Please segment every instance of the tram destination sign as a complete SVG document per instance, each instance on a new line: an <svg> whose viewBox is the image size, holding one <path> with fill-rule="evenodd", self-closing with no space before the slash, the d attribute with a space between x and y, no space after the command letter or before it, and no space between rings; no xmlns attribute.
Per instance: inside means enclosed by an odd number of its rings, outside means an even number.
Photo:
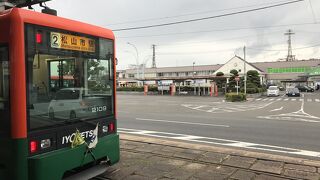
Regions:
<svg viewBox="0 0 320 180"><path fill-rule="evenodd" d="M51 32L50 37L50 43L52 48L64 49L69 50L81 51L86 52L95 52L95 41L96 40L85 37L77 36L66 34L55 32Z"/></svg>

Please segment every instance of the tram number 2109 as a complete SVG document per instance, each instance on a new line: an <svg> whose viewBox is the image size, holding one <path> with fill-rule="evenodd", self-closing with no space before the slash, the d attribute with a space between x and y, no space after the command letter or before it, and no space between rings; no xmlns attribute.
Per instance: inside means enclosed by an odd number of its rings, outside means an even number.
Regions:
<svg viewBox="0 0 320 180"><path fill-rule="evenodd" d="M91 108L91 112L95 113L96 112L100 112L107 111L107 106L96 106Z"/></svg>

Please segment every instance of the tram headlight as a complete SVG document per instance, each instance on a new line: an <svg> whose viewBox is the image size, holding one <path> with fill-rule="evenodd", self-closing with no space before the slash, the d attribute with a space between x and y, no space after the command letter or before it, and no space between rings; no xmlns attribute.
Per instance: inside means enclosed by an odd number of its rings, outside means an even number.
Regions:
<svg viewBox="0 0 320 180"><path fill-rule="evenodd" d="M43 141L42 139L40 145L41 149L45 149L51 147L51 140L49 139L44 139Z"/></svg>
<svg viewBox="0 0 320 180"><path fill-rule="evenodd" d="M107 133L108 131L108 126L103 126L102 129L103 133Z"/></svg>

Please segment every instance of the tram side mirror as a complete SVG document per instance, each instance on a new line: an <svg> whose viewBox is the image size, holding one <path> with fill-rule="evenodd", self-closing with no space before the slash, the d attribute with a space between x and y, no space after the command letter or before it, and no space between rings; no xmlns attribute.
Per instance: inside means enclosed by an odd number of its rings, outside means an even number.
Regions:
<svg viewBox="0 0 320 180"><path fill-rule="evenodd" d="M57 11L53 9L46 7L44 9L43 8L41 12L45 14L54 15L52 16L57 16Z"/></svg>
<svg viewBox="0 0 320 180"><path fill-rule="evenodd" d="M119 59L115 58L115 65L118 65L118 60Z"/></svg>

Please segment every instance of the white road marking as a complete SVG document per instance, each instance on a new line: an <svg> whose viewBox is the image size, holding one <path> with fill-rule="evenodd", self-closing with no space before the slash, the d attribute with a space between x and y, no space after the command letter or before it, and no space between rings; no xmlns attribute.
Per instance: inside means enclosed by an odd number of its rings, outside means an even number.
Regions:
<svg viewBox="0 0 320 180"><path fill-rule="evenodd" d="M193 142L197 142L210 144L214 144L233 147L237 147L251 149L268 151L272 152L276 152L288 154L300 155L314 157L320 157L320 152L306 150L293 148L292 148L270 145L253 143L226 139L208 137L198 136L183 134L173 133L154 131L142 130L132 129L122 128L118 128L118 132L123 133L132 134L136 134L154 137L165 138L170 139L183 140ZM213 142L216 141L218 142Z"/></svg>
<svg viewBox="0 0 320 180"><path fill-rule="evenodd" d="M296 101L296 99L291 99L291 101Z"/></svg>
<svg viewBox="0 0 320 180"><path fill-rule="evenodd" d="M206 106L204 105L200 105L202 106L198 106L191 109L197 110L195 109L199 109Z"/></svg>
<svg viewBox="0 0 320 180"><path fill-rule="evenodd" d="M206 126L221 127L225 127L229 128L231 126L227 125L222 125L214 124L198 123L189 122L179 121L174 121L166 120L150 119L140 118L136 118L136 120L141 121L146 121L161 122L169 123L184 124L195 125Z"/></svg>
<svg viewBox="0 0 320 180"><path fill-rule="evenodd" d="M266 98L261 101L267 101L269 99L267 98Z"/></svg>
<svg viewBox="0 0 320 180"><path fill-rule="evenodd" d="M195 140L200 138L202 137L189 135L187 136L182 137L184 136L181 137L177 137L177 139L184 140Z"/></svg>
<svg viewBox="0 0 320 180"><path fill-rule="evenodd" d="M307 99L308 102L312 102L312 99Z"/></svg>
<svg viewBox="0 0 320 180"><path fill-rule="evenodd" d="M281 107L280 108L271 110L270 112L278 111L283 109L283 106Z"/></svg>
<svg viewBox="0 0 320 180"><path fill-rule="evenodd" d="M279 99L275 99L278 101L282 100L282 98L277 98Z"/></svg>
<svg viewBox="0 0 320 180"><path fill-rule="evenodd" d="M290 121L298 121L305 122L316 123L320 123L320 117L313 116L305 112L304 111L304 101L302 101L300 110L299 110L295 112L288 113L275 115L263 116L258 116L257 118L271 119L273 120Z"/></svg>
<svg viewBox="0 0 320 180"><path fill-rule="evenodd" d="M284 101L288 101L290 99L287 98L285 99L284 100Z"/></svg>
<svg viewBox="0 0 320 180"><path fill-rule="evenodd" d="M172 103L177 103L177 101L165 100L159 100L155 102L159 102Z"/></svg>
<svg viewBox="0 0 320 180"><path fill-rule="evenodd" d="M302 98L303 97L306 95L302 94Z"/></svg>
<svg viewBox="0 0 320 180"><path fill-rule="evenodd" d="M304 101L304 99L300 98L299 101Z"/></svg>
<svg viewBox="0 0 320 180"><path fill-rule="evenodd" d="M257 99L255 100L258 101L259 101L263 98L259 98Z"/></svg>
<svg viewBox="0 0 320 180"><path fill-rule="evenodd" d="M272 98L270 99L269 100L269 101L273 101L275 99Z"/></svg>
<svg viewBox="0 0 320 180"><path fill-rule="evenodd" d="M212 108L211 109L206 111L207 112L212 112L217 110L219 109L214 107Z"/></svg>
<svg viewBox="0 0 320 180"><path fill-rule="evenodd" d="M181 104L181 106L195 110L201 111L209 113L218 113L237 112L241 112L253 110L261 109L266 107L275 102L273 100L273 102L258 104L242 105L244 104L231 104L233 103L228 104L210 105L202 105L185 104Z"/></svg>
<svg viewBox="0 0 320 180"><path fill-rule="evenodd" d="M319 99L315 99L316 102L320 102L320 100Z"/></svg>

